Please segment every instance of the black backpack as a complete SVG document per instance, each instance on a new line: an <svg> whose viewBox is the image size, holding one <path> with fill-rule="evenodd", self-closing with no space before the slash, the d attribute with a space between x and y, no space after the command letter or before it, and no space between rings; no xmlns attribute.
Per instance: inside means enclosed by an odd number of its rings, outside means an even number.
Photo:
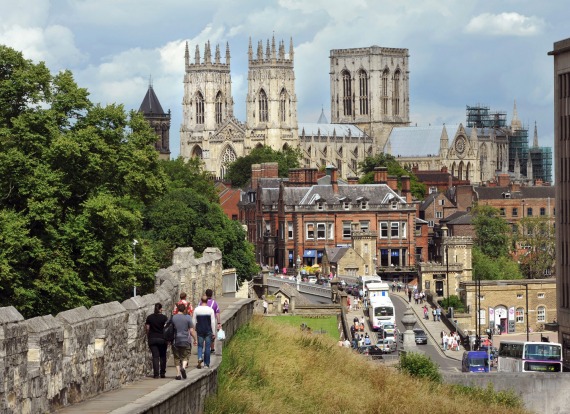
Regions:
<svg viewBox="0 0 570 414"><path fill-rule="evenodd" d="M163 332L164 339L168 342L170 342L174 344L176 338L177 332L176 328L172 320L172 317L170 317L165 324Z"/></svg>

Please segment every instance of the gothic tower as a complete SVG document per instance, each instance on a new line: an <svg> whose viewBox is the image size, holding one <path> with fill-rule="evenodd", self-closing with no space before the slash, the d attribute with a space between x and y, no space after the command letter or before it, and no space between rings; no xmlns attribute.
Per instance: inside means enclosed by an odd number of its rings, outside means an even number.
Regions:
<svg viewBox="0 0 570 414"><path fill-rule="evenodd" d="M373 137L376 145L376 151L382 151L392 128L409 125L409 84L408 49L390 48L373 46L365 48L339 49L331 50L330 57L331 111L331 123L355 124L369 135Z"/></svg>
<svg viewBox="0 0 570 414"><path fill-rule="evenodd" d="M171 122L171 116L170 109L167 114L164 112L158 99L153 89L152 83L149 81L149 88L139 108L139 112L143 113L143 116L149 123L154 130L157 136L157 140L155 143L155 147L159 154L159 158L165 160L170 160L169 133Z"/></svg>
<svg viewBox="0 0 570 414"><path fill-rule="evenodd" d="M248 59L248 92L246 100L246 123L248 134L247 150L250 150L259 145L266 145L276 150L281 150L286 145L296 148L299 144L297 114L297 100L295 92L294 57L293 43L291 38L288 57L285 53L285 44L282 40L277 47L273 36L270 44L268 39L264 51L263 42L259 41L256 53L254 57L251 39L249 40Z"/></svg>
<svg viewBox="0 0 570 414"><path fill-rule="evenodd" d="M200 157L204 163L204 169L217 176L223 176L225 165L234 160L243 153L244 128L233 116L233 100L231 90L230 59L229 45L226 43L225 63L221 63L220 48L217 44L213 58L209 41L205 44L203 60L201 59L200 50L196 44L194 63L190 61L188 43L186 43L183 109L183 118L180 134L180 154L186 159L193 157Z"/></svg>

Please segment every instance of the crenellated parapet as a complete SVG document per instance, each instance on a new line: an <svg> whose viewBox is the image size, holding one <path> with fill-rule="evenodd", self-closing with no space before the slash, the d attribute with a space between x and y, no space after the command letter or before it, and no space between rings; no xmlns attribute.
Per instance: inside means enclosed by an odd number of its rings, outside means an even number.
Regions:
<svg viewBox="0 0 570 414"><path fill-rule="evenodd" d="M81 307L61 312L55 316L47 315L25 320L13 306L0 308L0 396L0 413L28 413L51 412L61 407L89 399L100 393L118 388L125 384L144 377L151 370L148 346L145 339L144 324L147 316L153 312L154 304L160 302L168 314L178 300L180 291L185 288L194 304L207 287L221 294L222 276L222 254L217 248L209 248L197 259L192 248L178 248L173 255L173 265L156 273L156 288L154 293L130 298L121 303L113 302L96 305L90 308Z"/></svg>

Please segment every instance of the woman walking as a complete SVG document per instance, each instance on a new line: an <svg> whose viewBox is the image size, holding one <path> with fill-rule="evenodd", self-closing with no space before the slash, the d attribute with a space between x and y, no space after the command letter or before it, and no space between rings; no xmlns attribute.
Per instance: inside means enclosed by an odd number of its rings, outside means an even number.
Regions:
<svg viewBox="0 0 570 414"><path fill-rule="evenodd" d="M153 378L165 378L166 366L166 358L167 344L164 338L164 326L168 318L162 314L162 303L156 303L154 307L154 312L146 318L145 328L149 347L152 355L153 373Z"/></svg>

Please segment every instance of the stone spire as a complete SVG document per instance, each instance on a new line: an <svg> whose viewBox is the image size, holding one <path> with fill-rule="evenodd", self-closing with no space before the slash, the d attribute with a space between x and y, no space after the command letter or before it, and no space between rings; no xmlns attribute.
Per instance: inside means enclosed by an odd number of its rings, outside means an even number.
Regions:
<svg viewBox="0 0 570 414"><path fill-rule="evenodd" d="M533 179L533 170L532 161L529 153L529 157L527 161L527 173L526 175L528 180L532 183Z"/></svg>
<svg viewBox="0 0 570 414"><path fill-rule="evenodd" d="M471 133L469 139L470 141L474 143L475 142L478 140L478 131L476 126L474 126L471 131Z"/></svg>
<svg viewBox="0 0 570 414"><path fill-rule="evenodd" d="M258 61L262 61L263 59L263 45L261 39L258 43L257 54L257 59Z"/></svg>
<svg viewBox="0 0 570 414"><path fill-rule="evenodd" d="M272 61L275 61L276 59L276 49L275 38L273 34L272 38L271 47L271 57Z"/></svg>
<svg viewBox="0 0 570 414"><path fill-rule="evenodd" d="M292 63L294 59L294 54L293 43L292 36L290 39L289 55L289 59L290 59Z"/></svg>
<svg viewBox="0 0 570 414"><path fill-rule="evenodd" d="M266 49L266 53L265 58L268 62L269 61L271 56L270 46L269 39L267 39Z"/></svg>
<svg viewBox="0 0 570 414"><path fill-rule="evenodd" d="M252 45L251 37L249 37L248 54L248 59L250 62L253 58L253 54Z"/></svg>
<svg viewBox="0 0 570 414"><path fill-rule="evenodd" d="M210 42L209 39L205 46L205 50L204 63L209 64L211 63L211 53Z"/></svg>
<svg viewBox="0 0 570 414"><path fill-rule="evenodd" d="M443 158L447 158L447 154L449 146L449 139L445 124L444 122L442 133L440 137L440 154Z"/></svg>
<svg viewBox="0 0 570 414"><path fill-rule="evenodd" d="M508 149L506 145L502 145L503 148L502 153L502 173L508 173Z"/></svg>
<svg viewBox="0 0 570 414"><path fill-rule="evenodd" d="M226 65L230 66L230 53L229 42L227 42L226 45L226 54L225 61ZM250 43L250 51L251 49L251 41Z"/></svg>
<svg viewBox="0 0 570 414"><path fill-rule="evenodd" d="M215 58L215 63L220 65L221 57L220 51L219 44L216 45Z"/></svg>
<svg viewBox="0 0 570 414"><path fill-rule="evenodd" d="M535 120L534 132L533 145L533 147L537 148L539 146L538 142L537 125Z"/></svg>
<svg viewBox="0 0 570 414"><path fill-rule="evenodd" d="M283 61L285 58L285 48L284 43L285 42L281 41L279 43L279 60Z"/></svg>
<svg viewBox="0 0 570 414"><path fill-rule="evenodd" d="M195 52L195 64L198 65L200 64L200 54L199 47L200 46L196 45Z"/></svg>
<svg viewBox="0 0 570 414"><path fill-rule="evenodd" d="M520 120L518 119L518 115L516 103L516 99L514 102L513 115L513 117L511 123L511 129L514 131L522 129L522 124Z"/></svg>
<svg viewBox="0 0 570 414"><path fill-rule="evenodd" d="M514 171L515 179L518 180L520 179L521 173L521 168L520 161L518 156L518 152L516 152L515 155Z"/></svg>
<svg viewBox="0 0 570 414"><path fill-rule="evenodd" d="M189 65L189 48L188 43L186 40L185 49L185 66L188 67Z"/></svg>

